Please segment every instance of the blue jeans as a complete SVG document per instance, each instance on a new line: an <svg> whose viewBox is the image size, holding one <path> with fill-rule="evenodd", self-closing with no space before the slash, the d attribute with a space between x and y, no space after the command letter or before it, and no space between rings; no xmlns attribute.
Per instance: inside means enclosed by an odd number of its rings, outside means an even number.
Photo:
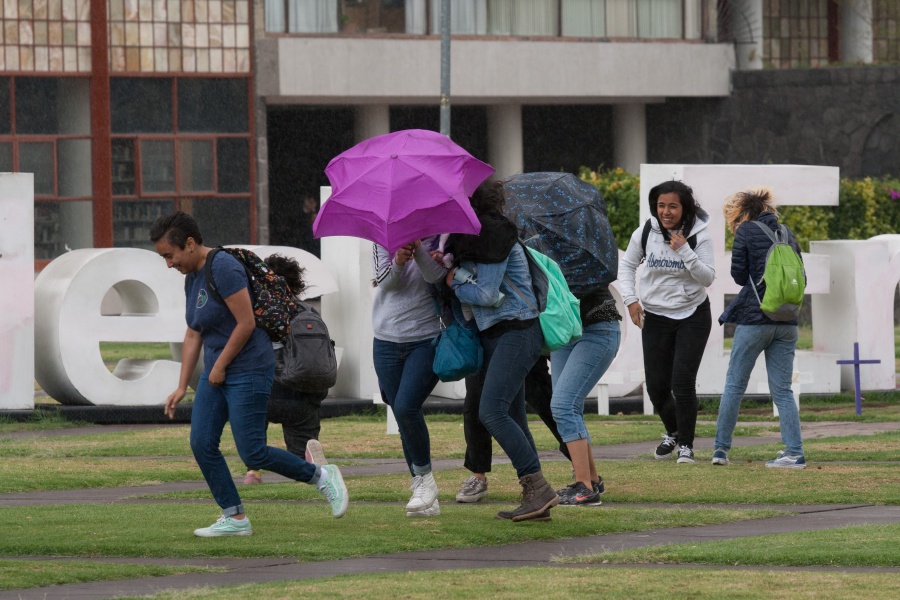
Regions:
<svg viewBox="0 0 900 600"><path fill-rule="evenodd" d="M590 444L590 437L584 422L584 400L608 368L615 357L619 347L621 334L618 322L612 321L593 324L585 327L581 338L551 353L551 370L553 390L551 405L552 414L564 442L571 442L585 438Z"/></svg>
<svg viewBox="0 0 900 600"><path fill-rule="evenodd" d="M405 343L389 342L375 338L373 346L374 365L381 390L397 421L405 458L412 475L423 475L431 472L430 439L422 407L439 380L432 370L435 353L432 339Z"/></svg>
<svg viewBox="0 0 900 600"><path fill-rule="evenodd" d="M265 469L298 481L309 482L315 478L316 466L282 449L266 446L266 420L267 406L273 380L274 367L265 370L228 373L225 382L219 386L210 385L205 370L200 379L192 406L190 440L191 449L217 504L222 508L226 517L244 512L233 478L219 447L225 424L229 421L240 458L249 469Z"/></svg>
<svg viewBox="0 0 900 600"><path fill-rule="evenodd" d="M793 456L803 454L800 421L791 386L794 358L798 335L798 327L793 325L737 325L734 337L725 386L718 413L715 448L731 449L732 435L737 421L740 404L759 353L764 352L769 386L772 399L779 412L781 437L787 454Z"/></svg>
<svg viewBox="0 0 900 600"><path fill-rule="evenodd" d="M538 472L541 468L536 449L528 427L524 394L524 380L540 355L543 338L538 320L534 319L533 325L525 329L514 329L492 338L482 337L485 376L479 409L479 418L490 433L497 441L511 461L519 478Z"/></svg>

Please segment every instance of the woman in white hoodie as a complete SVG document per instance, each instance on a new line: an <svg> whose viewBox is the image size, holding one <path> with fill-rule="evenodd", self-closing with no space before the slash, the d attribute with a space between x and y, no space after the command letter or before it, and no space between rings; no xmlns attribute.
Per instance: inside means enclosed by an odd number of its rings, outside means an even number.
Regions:
<svg viewBox="0 0 900 600"><path fill-rule="evenodd" d="M621 291L631 319L642 331L645 379L648 394L667 431L655 453L657 459L669 458L678 446L678 463L694 463L693 446L697 416L696 376L711 328L710 306L706 290L715 280L712 238L707 229L709 217L694 198L692 189L680 181L667 181L652 188L649 193L650 219L633 233L624 256L620 261L618 277ZM635 287L636 269L643 262L639 295Z"/></svg>

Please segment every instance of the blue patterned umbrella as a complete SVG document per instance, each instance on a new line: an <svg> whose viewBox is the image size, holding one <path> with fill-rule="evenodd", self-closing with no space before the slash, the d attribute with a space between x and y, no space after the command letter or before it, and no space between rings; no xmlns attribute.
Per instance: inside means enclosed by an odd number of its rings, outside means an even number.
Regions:
<svg viewBox="0 0 900 600"><path fill-rule="evenodd" d="M607 214L606 204L599 190L570 173L556 172L535 172L515 175L503 181L507 204L506 214L519 228L521 237L528 244L546 254L558 262L572 292L578 296L586 295L599 286L616 280L618 265L618 250Z"/></svg>

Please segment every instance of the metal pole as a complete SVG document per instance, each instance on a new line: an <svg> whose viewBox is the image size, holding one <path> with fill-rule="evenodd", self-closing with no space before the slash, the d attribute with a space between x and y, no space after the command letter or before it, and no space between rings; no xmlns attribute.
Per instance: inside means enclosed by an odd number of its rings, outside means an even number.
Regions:
<svg viewBox="0 0 900 600"><path fill-rule="evenodd" d="M441 0L441 13L440 20L441 42L441 65L440 84L441 88L440 105L440 133L450 137L450 23L451 17L450 0Z"/></svg>

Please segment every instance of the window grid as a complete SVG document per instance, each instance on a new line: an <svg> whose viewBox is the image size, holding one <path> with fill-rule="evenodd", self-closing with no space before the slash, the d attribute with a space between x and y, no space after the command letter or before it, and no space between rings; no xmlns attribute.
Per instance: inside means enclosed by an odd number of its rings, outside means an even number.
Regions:
<svg viewBox="0 0 900 600"><path fill-rule="evenodd" d="M91 36L89 0L3 0L0 4L0 43L2 47L0 54L0 70L15 72L91 72Z"/></svg>
<svg viewBox="0 0 900 600"><path fill-rule="evenodd" d="M829 63L828 50L828 0L765 0L763 26L763 53L767 66L782 68L816 67L825 66Z"/></svg>
<svg viewBox="0 0 900 600"><path fill-rule="evenodd" d="M900 62L900 5L894 0L875 0L873 7L873 21L875 25L873 29L873 58L876 63L895 63Z"/></svg>
<svg viewBox="0 0 900 600"><path fill-rule="evenodd" d="M249 0L108 0L108 19L110 51L110 71L117 72L250 73L250 41Z"/></svg>

